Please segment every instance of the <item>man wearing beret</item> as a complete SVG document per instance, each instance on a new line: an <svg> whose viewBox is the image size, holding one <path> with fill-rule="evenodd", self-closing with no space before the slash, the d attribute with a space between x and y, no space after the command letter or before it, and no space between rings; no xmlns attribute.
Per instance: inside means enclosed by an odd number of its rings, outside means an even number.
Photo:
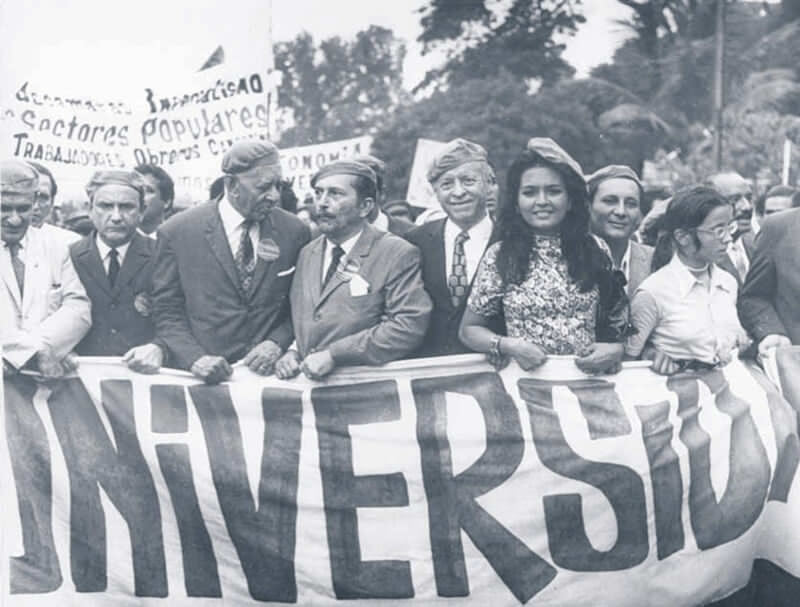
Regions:
<svg viewBox="0 0 800 607"><path fill-rule="evenodd" d="M636 173L629 167L622 165L609 165L598 170L587 178L591 231L604 240L611 250L614 267L625 275L627 283L626 289L628 296L632 297L638 286L651 272L653 248L633 241L632 236L642 222L641 202L643 193L643 187Z"/></svg>
<svg viewBox="0 0 800 607"><path fill-rule="evenodd" d="M376 179L376 187L377 197L370 213L367 218L368 222L376 229L398 235L403 236L413 228L413 223L402 218L398 218L388 214L384 211L386 202L384 188L384 181L386 169L386 165L384 161L370 154L364 154L353 157L352 160L366 165L374 171Z"/></svg>
<svg viewBox="0 0 800 607"><path fill-rule="evenodd" d="M240 361L258 374L271 374L275 362L293 340L288 298L298 253L310 238L308 228L297 218L279 208L281 171L278 149L268 141L247 140L234 143L223 158L221 166L225 183L225 194L220 200L207 202L172 217L159 229L154 277L154 312L158 337L165 343L177 364L210 383L226 380L232 372L230 364Z"/></svg>
<svg viewBox="0 0 800 607"><path fill-rule="evenodd" d="M323 167L312 179L317 220L322 234L302 249L297 264L297 274L291 289L291 306L297 349L288 351L276 366L276 374L282 378L292 377L301 371L310 379L320 379L341 365L379 365L406 356L418 346L427 328L432 305L421 281L419 251L401 238L370 226L366 220L375 201L376 185L374 172L365 164L354 161L338 161Z"/></svg>
<svg viewBox="0 0 800 607"><path fill-rule="evenodd" d="M86 188L90 205L90 216L96 230L71 246L72 262L92 302L92 328L76 348L77 353L86 356L121 356L130 368L139 372L156 373L164 361L162 348L153 342L155 334L151 308L152 276L155 257L155 241L137 232L145 206L145 184L139 173L116 170L96 172Z"/></svg>
<svg viewBox="0 0 800 607"><path fill-rule="evenodd" d="M491 242L493 225L487 211L487 201L492 193L491 172L485 149L478 144L459 138L447 143L433 160L426 174L447 217L420 225L406 235L407 240L418 247L421 252L423 281L434 305L431 322L422 344L415 356L436 356L470 352L458 339L458 331L475 273L485 250ZM495 332L502 331L502 319L494 319L493 324Z"/></svg>
<svg viewBox="0 0 800 607"><path fill-rule="evenodd" d="M38 230L29 228L38 186L38 174L28 164L12 160L0 162L0 180L2 244L0 248L0 319L0 345L2 349L4 375L14 373L24 368L34 370L49 378L58 378L75 367L68 355L89 329L91 320L90 302L71 262L67 243L59 239L48 238Z"/></svg>

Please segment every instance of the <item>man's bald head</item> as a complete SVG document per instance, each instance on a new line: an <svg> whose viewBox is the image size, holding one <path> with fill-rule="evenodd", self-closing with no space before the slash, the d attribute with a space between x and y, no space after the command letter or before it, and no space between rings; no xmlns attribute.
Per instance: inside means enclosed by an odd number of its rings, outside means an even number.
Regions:
<svg viewBox="0 0 800 607"><path fill-rule="evenodd" d="M737 172L723 172L712 175L706 180L706 184L718 191L733 207L738 233L742 234L751 230L751 219L753 211L752 198L752 188L749 182Z"/></svg>

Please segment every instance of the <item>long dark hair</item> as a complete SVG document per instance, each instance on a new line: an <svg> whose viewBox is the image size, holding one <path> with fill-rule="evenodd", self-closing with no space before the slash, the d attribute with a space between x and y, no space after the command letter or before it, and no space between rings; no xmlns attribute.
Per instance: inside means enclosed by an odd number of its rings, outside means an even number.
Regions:
<svg viewBox="0 0 800 607"><path fill-rule="evenodd" d="M667 264L673 257L675 250L674 231L678 229L691 230L699 227L711 212L716 208L730 204L716 189L706 186L696 186L679 191L675 194L669 204L662 218L658 219L658 228L659 234L656 244L650 270L654 272ZM697 235L693 234L695 246L699 247L700 243Z"/></svg>
<svg viewBox="0 0 800 607"><path fill-rule="evenodd" d="M545 167L557 171L563 178L570 206L560 226L561 250L567 262L569 276L578 284L582 292L589 291L612 271L612 263L589 231L588 197L584 180L580 175L560 164L548 160L536 153L526 149L517 158L508 169L507 176L506 201L501 207L496 228L498 237L501 241L497 258L498 269L504 284L519 284L525 280L532 257L537 254L534 242L534 234L520 213L518 200L522 174L532 167Z"/></svg>

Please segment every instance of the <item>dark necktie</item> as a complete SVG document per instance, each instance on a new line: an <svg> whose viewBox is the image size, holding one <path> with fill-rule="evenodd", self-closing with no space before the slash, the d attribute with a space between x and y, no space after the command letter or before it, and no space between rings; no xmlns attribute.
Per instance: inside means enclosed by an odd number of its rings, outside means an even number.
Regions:
<svg viewBox="0 0 800 607"><path fill-rule="evenodd" d="M249 232L254 222L248 221L242 224L242 230L241 237L235 260L239 277L240 283L244 292L248 292L253 278L256 262L251 238Z"/></svg>
<svg viewBox="0 0 800 607"><path fill-rule="evenodd" d="M15 276L19 289L21 297L22 297L24 285L24 272L25 266L23 261L19 257L19 252L20 244L7 244L10 255L12 267L14 271Z"/></svg>
<svg viewBox="0 0 800 607"><path fill-rule="evenodd" d="M464 249L464 242L470 238L467 232L461 232L455 239L451 272L448 281L448 285L451 296L451 302L454 308L458 308L466 295L469 284L467 279L466 264Z"/></svg>
<svg viewBox="0 0 800 607"><path fill-rule="evenodd" d="M110 285L113 287L115 285L120 269L119 257L118 252L115 248L112 248L109 253L108 277Z"/></svg>
<svg viewBox="0 0 800 607"><path fill-rule="evenodd" d="M335 272L343 255L344 255L344 250L340 246L336 245L332 251L332 258L330 263L327 269L323 282L323 288L325 287Z"/></svg>

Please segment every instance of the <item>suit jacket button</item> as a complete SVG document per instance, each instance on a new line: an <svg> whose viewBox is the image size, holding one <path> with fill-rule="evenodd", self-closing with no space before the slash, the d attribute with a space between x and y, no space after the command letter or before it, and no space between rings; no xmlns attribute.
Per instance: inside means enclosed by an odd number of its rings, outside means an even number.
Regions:
<svg viewBox="0 0 800 607"><path fill-rule="evenodd" d="M111 329L111 333L112 335L116 335L117 334L117 330L115 329Z"/></svg>

